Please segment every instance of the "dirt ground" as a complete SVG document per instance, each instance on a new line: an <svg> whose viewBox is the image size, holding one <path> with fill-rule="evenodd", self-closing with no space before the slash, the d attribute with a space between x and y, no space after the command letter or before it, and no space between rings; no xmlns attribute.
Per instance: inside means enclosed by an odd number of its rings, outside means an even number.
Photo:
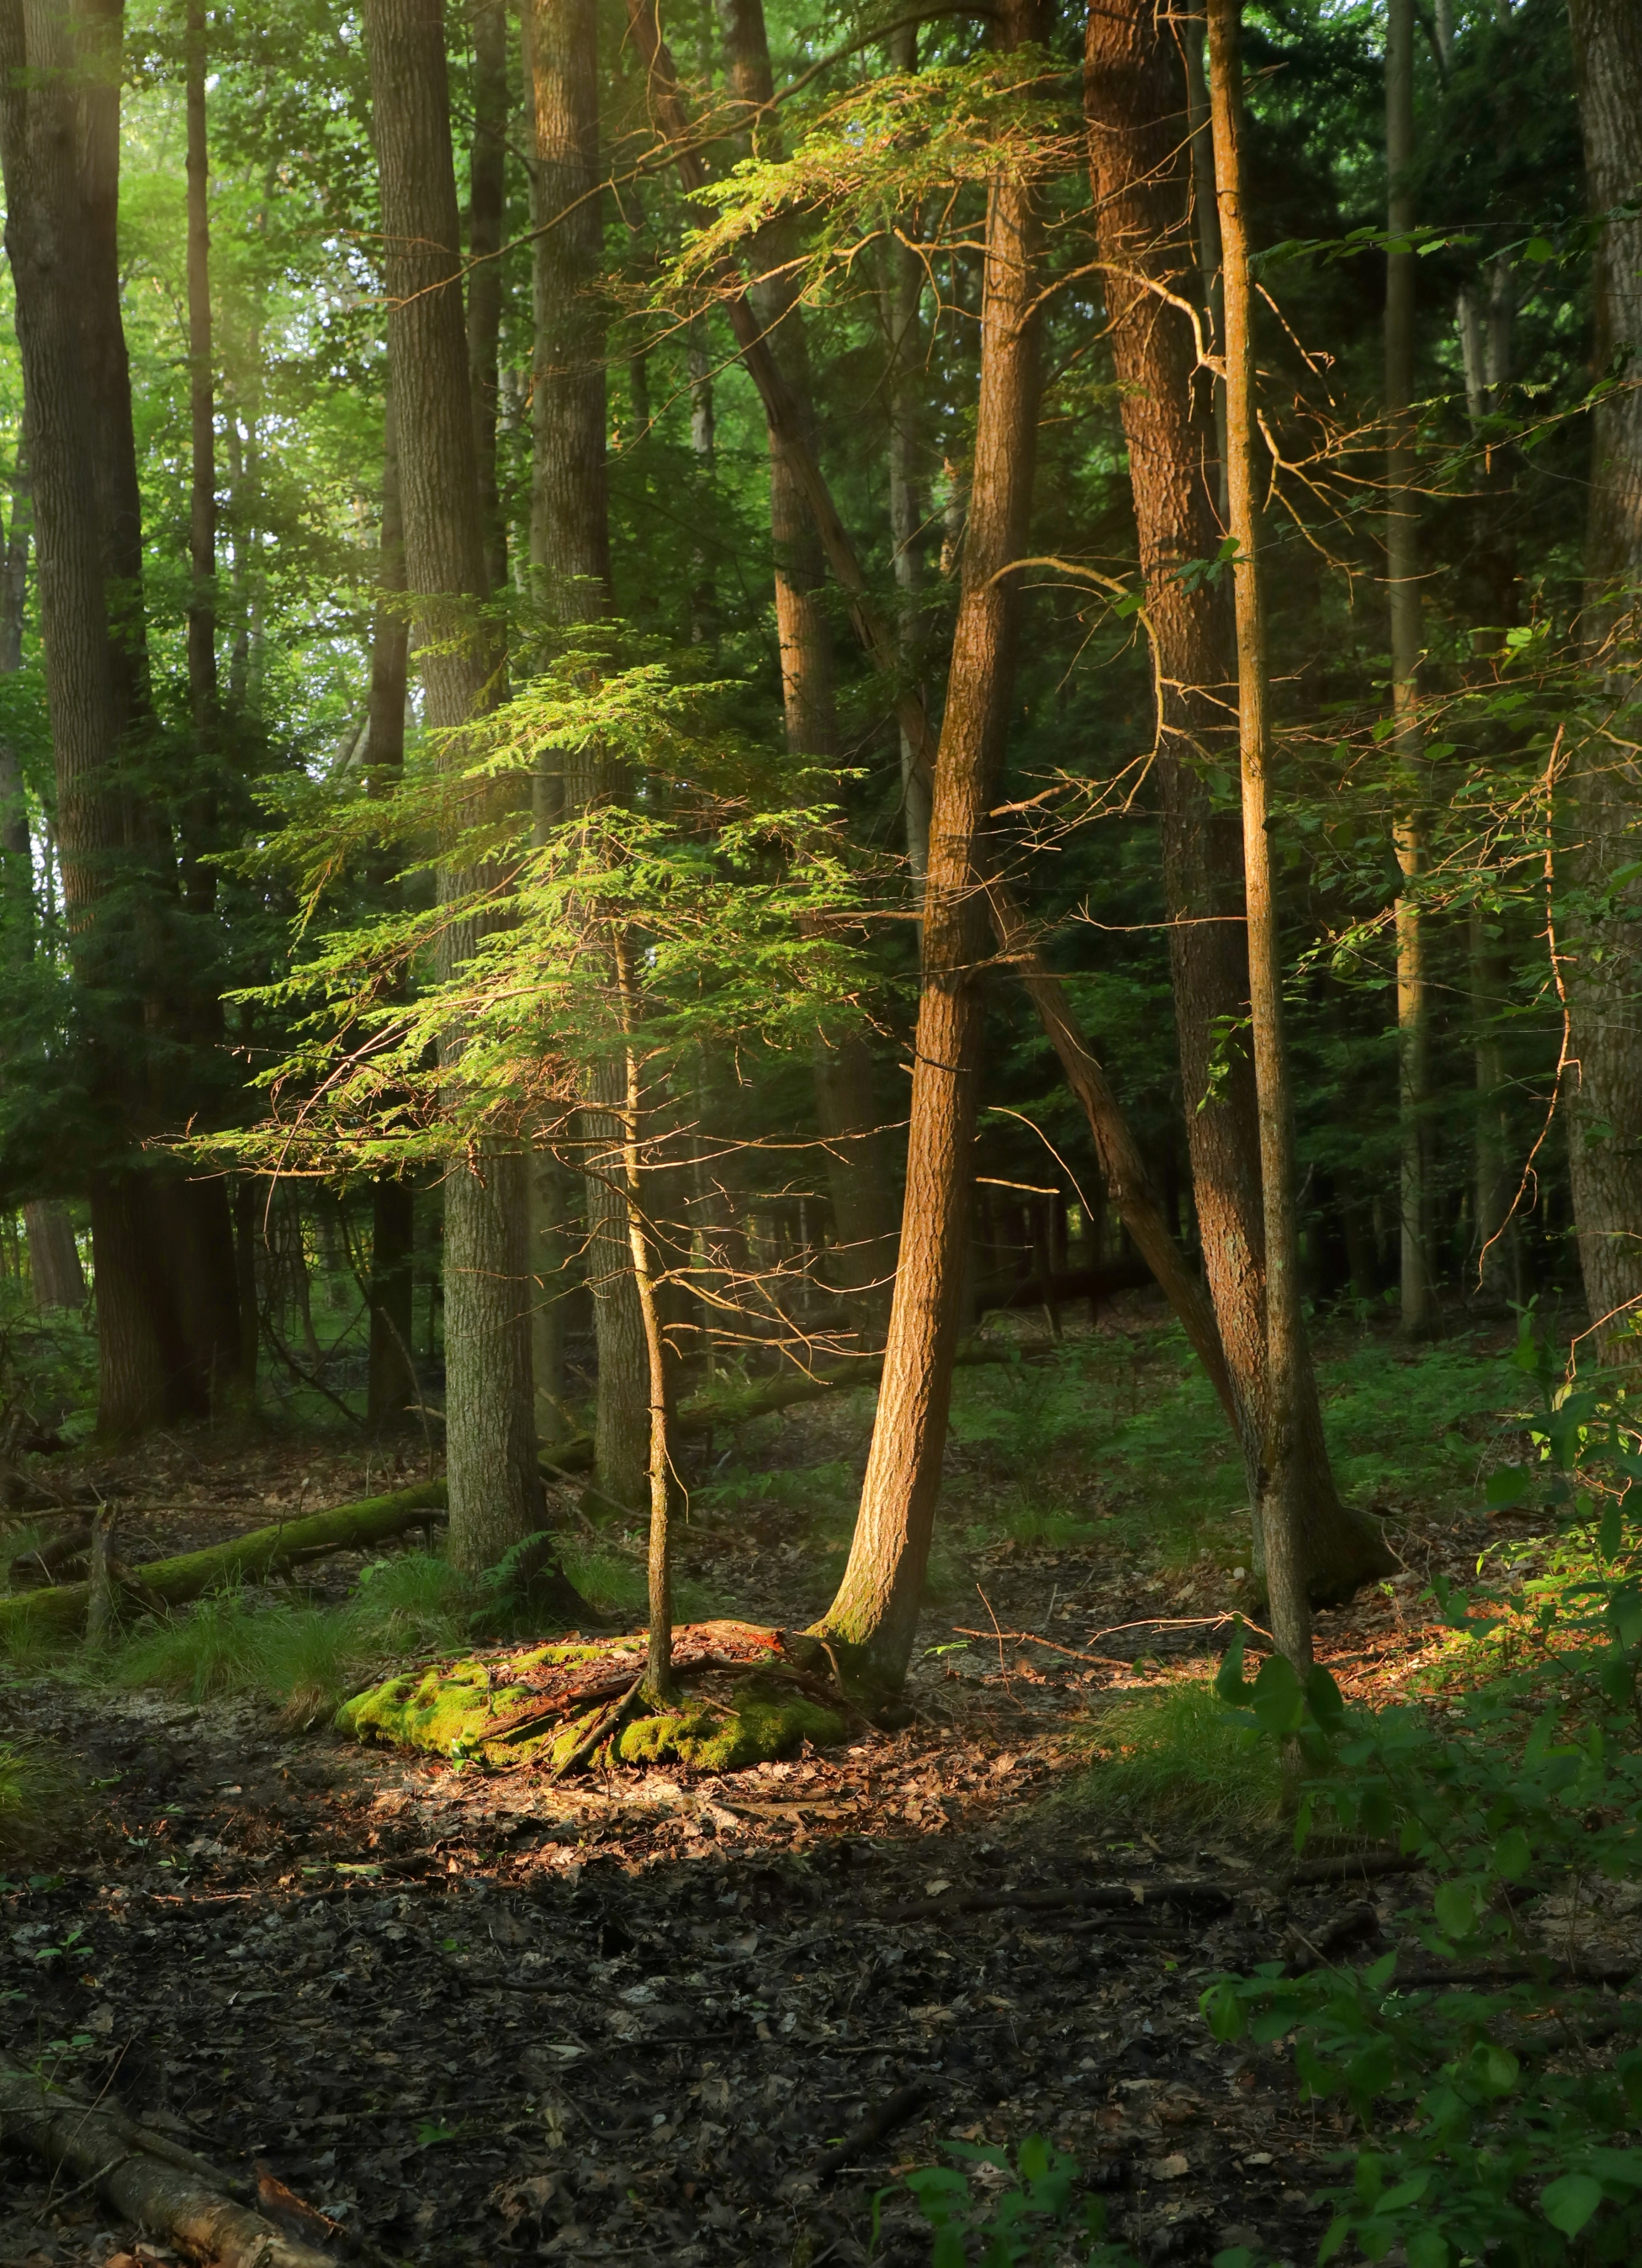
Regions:
<svg viewBox="0 0 1642 2268"><path fill-rule="evenodd" d="M204 1705L24 1678L0 1686L6 1729L59 1744L94 1808L93 1830L48 1871L0 1883L0 2034L12 2059L58 2071L239 2176L264 2165L374 2257L405 2262L858 2263L867 2258L875 2194L950 2139L1053 2138L1107 2198L1110 2228L1148 2262L1205 2262L1225 2245L1257 2242L1296 2264L1312 2257L1327 2216L1313 2200L1343 2137L1297 2093L1283 2051L1217 2045L1197 2013L1200 1992L1217 1972L1328 1946L1348 1910L1354 1946L1395 1940L1409 1878L1305 1880L1283 1843L1106 1831L1075 1793L1111 1697L1209 1667L1226 1639L1216 1598L1159 1598L1158 1581L1100 1551L1002 1543L965 1571L974 1586L926 1614L907 1729L728 1778L659 1770L566 1784L352 1746L244 1703ZM260 1523L274 1502L322 1505L420 1475L334 1449L220 1454L196 1439L146 1453L147 1524L156 1550ZM1320 1624L1319 1651L1350 1691L1401 1675L1436 1642L1409 1602L1428 1562L1465 1569L1476 1535L1401 1530L1409 1572ZM108 2224L92 2195L62 2195L26 2161L0 2159L0 2264L50 2268L171 2257ZM702 1573L718 1548L735 1557L736 1609L795 1621L794 1548L777 1521L689 1547ZM927 2260L928 2233L903 2192L884 2198L878 2260Z"/></svg>

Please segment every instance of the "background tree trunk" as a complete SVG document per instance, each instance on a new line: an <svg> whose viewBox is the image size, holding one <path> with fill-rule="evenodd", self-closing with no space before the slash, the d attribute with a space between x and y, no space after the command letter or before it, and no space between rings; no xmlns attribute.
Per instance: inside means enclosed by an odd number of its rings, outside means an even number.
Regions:
<svg viewBox="0 0 1642 2268"><path fill-rule="evenodd" d="M1588 1307L1606 1357L1635 1360L1624 1342L1642 1297L1642 957L1637 940L1642 884L1633 878L1609 895L1609 877L1634 864L1642 791L1633 719L1621 719L1621 740L1592 732L1577 748L1575 789L1579 878L1596 907L1567 942L1571 1052L1579 1068L1571 1111L1569 1148L1580 1260ZM1642 578L1642 393L1634 382L1642 362L1642 219L1607 221L1597 243L1594 274L1594 376L1624 375L1594 409L1584 624L1586 650L1613 702L1637 701L1638 578ZM1642 175L1642 8L1637 0L1570 0L1589 207L1597 215L1634 202Z"/></svg>
<svg viewBox="0 0 1642 2268"><path fill-rule="evenodd" d="M1041 225L1032 189L1017 180L995 180L989 194L973 480L944 718L935 776L925 909L922 984L916 1039L900 1254L875 1426L849 1558L836 1596L817 1628L844 1646L869 1681L899 1686L911 1654L925 1577L942 1468L969 1237L973 1138L979 1101L989 922L986 815L1008 735L1018 602L1017 578L1006 571L1027 550L1040 387L1037 266ZM1000 37L1011 48L1043 36L1037 0L1005 0Z"/></svg>
<svg viewBox="0 0 1642 2268"><path fill-rule="evenodd" d="M595 0L529 0L528 63L534 119L535 330L531 553L550 622L564 629L605 616L610 605L606 421L605 320L598 287L603 259L598 136L598 45ZM579 1114L577 1137L591 1169L583 1176L588 1224L587 1270L593 1294L597 1358L596 1484L605 1498L636 1514L647 1501L649 1397L647 1347L622 1188L623 1067L615 1061L591 1067L591 1107ZM578 755L536 780L538 824L544 829L624 792L624 784L608 763ZM546 1282L563 1263L564 1234L555 1175L536 1174L533 1249L535 1272ZM561 1381L547 1389L561 1400Z"/></svg>
<svg viewBox="0 0 1642 2268"><path fill-rule="evenodd" d="M459 733L492 702L500 659L494 634L475 618L486 586L461 284L461 242L452 159L447 63L441 0L367 0L366 14L379 159L407 578L424 634L441 645L421 658L428 723L436 730ZM543 1522L530 1373L527 1159L485 1148L472 1166L455 1165L445 1181L446 1412L451 1559L470 1572L490 1565ZM449 923L441 939L442 974L456 970L476 948L479 925L471 915ZM465 896L477 877L447 866L438 880L446 903ZM440 1050L454 1085L461 1081L462 1034L453 1030Z"/></svg>
<svg viewBox="0 0 1642 2268"><path fill-rule="evenodd" d="M504 269L499 255L505 219L507 107L507 24L505 0L472 0L474 130L470 151L467 323L470 373L486 586L493 596L507 585L507 528L498 487L499 345L502 314Z"/></svg>

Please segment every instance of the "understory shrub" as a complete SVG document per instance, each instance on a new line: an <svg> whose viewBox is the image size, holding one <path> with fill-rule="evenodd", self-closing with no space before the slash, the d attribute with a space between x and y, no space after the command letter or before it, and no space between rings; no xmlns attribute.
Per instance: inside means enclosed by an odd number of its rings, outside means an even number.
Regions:
<svg viewBox="0 0 1642 2268"><path fill-rule="evenodd" d="M1572 1934L1559 1947L1530 1927L1536 1911L1576 1925L1595 1913L1619 1924L1642 1903L1642 1543L1630 1506L1642 1460L1624 1400L1554 1374L1542 1346L1525 1334L1517 1360L1540 1388L1534 1464L1490 1485L1497 1504L1542 1489L1563 1532L1561 1576L1501 1604L1437 1587L1436 1598L1477 1679L1439 1719L1418 1705L1349 1712L1325 1670L1301 1683L1279 1656L1245 1682L1240 1638L1220 1673L1222 1696L1273 1746L1293 1741L1313 1767L1296 1820L1297 1846L1320 1824L1355 1839L1391 1837L1438 1881L1431 1903L1401 1916L1421 1954L1395 1950L1362 1968L1325 1965L1293 1977L1277 1962L1212 1984L1202 2004L1217 2037L1291 2041L1304 2092L1343 2100L1358 2130L1327 2198L1335 2210L1320 2261L1351 2245L1372 2262L1402 2245L1409 2268L1537 2268L1634 2259L1642 2249L1642 2007L1582 1970Z"/></svg>

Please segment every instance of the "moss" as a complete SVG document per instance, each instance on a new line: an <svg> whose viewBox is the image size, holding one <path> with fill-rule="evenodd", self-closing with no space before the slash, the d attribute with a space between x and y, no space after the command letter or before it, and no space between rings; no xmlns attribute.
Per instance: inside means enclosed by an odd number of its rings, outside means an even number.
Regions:
<svg viewBox="0 0 1642 2268"><path fill-rule="evenodd" d="M531 1690L515 1681L531 1668L604 1660L610 1647L548 1645L503 1658L471 1658L394 1676L344 1704L335 1717L337 1729L355 1735L458 1756L480 1755L502 1746L491 1736L495 1722L530 1705ZM515 1758L560 1737L562 1726L546 1725L539 1736L509 1742L506 1753Z"/></svg>
<svg viewBox="0 0 1642 2268"><path fill-rule="evenodd" d="M453 1756L516 1763L528 1757L555 1769L566 1761L607 1710L608 1703L594 1705L572 1719L554 1719L535 1733L496 1739L489 1729L499 1719L529 1705L530 1694L512 1681L527 1666L587 1660L609 1660L613 1648L545 1647L501 1661L466 1660L394 1676L344 1705L336 1717L338 1730ZM631 1765L677 1762L704 1771L729 1771L797 1754L806 1741L818 1747L839 1743L847 1734L842 1718L774 1680L752 1678L740 1684L734 1706L692 1697L676 1711L640 1716L626 1724L614 1744L616 1757Z"/></svg>

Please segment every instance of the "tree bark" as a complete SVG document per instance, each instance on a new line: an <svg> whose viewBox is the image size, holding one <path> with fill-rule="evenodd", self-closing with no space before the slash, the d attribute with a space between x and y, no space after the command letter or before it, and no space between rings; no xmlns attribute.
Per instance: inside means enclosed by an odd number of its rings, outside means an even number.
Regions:
<svg viewBox="0 0 1642 2268"><path fill-rule="evenodd" d="M836 1233L832 1268L834 1285L855 1311L866 1338L881 1340L896 1263L895 1213L869 1050L859 1032L847 1030L818 1040L812 1057L813 1086ZM791 757L812 766L836 767L840 757L831 619L825 595L826 558L801 481L779 431L766 419L776 617L787 747ZM808 342L791 262L798 247L790 223L777 217L761 232L753 257L766 272L750 294L796 410L808 457L818 457L817 427L810 380ZM773 117L774 92L762 0L720 0L731 86L749 121ZM766 155L779 154L779 139L766 124L757 141Z"/></svg>
<svg viewBox="0 0 1642 2268"><path fill-rule="evenodd" d="M1417 892L1425 861L1425 822L1422 802L1423 734L1418 714L1418 671L1422 645L1415 439L1412 421L1416 254L1394 246L1387 249L1384 327L1386 416L1387 423L1386 534L1394 733L1394 847L1404 885L1395 906L1401 1235L1401 1328L1407 1336L1424 1336L1433 1324L1425 1156L1430 1078L1430 1021L1423 916ZM1407 235L1416 223L1410 173L1416 158L1414 117L1415 0L1388 0L1386 66L1387 228L1393 239Z"/></svg>
<svg viewBox="0 0 1642 2268"><path fill-rule="evenodd" d="M603 252L598 138L598 48L595 0L529 0L527 63L533 115L533 214L536 229L531 556L549 623L564 630L607 616L610 605L606 418L605 318L598 286ZM588 1224L587 1267L593 1294L597 1361L597 1484L609 1501L635 1514L647 1498L649 1395L645 1332L620 1183L625 1079L619 1064L591 1067L589 1107L578 1115L577 1138L590 1168L583 1177ZM624 791L616 770L595 755L566 757L558 770L545 768L536 783L538 835ZM533 1249L536 1274L545 1278L563 1253L562 1220L551 1201L552 1176L538 1176Z"/></svg>
<svg viewBox="0 0 1642 2268"><path fill-rule="evenodd" d="M41 1309L83 1309L87 1297L87 1288L67 1206L56 1200L36 1200L25 1204L23 1211L36 1306Z"/></svg>
<svg viewBox="0 0 1642 2268"><path fill-rule="evenodd" d="M1212 809L1210 768L1230 762L1237 660L1233 602L1219 578L1192 587L1181 571L1217 554L1223 534L1216 507L1219 436L1195 399L1196 347L1187 318L1150 286L1187 297L1193 248L1191 163L1181 146L1182 63L1167 28L1144 0L1090 9L1085 55L1085 104L1098 245L1128 454L1157 685L1164 886L1187 1137L1203 1257L1256 1523L1256 1567L1261 1564L1260 1473L1267 1421L1266 1264L1259 1118L1251 1058L1236 1040L1250 1001L1240 829ZM1319 1595L1339 1595L1393 1565L1377 1532L1341 1504L1331 1476L1314 1381L1300 1380L1296 1434L1305 1472L1307 1578ZM1202 1334L1172 1292L1195 1344ZM1150 1259L1148 1232L1126 1222Z"/></svg>
<svg viewBox="0 0 1642 2268"><path fill-rule="evenodd" d="M921 445L925 416L925 381L920 364L924 267L914 247L891 236L885 253L890 275L884 295L888 364L890 517L902 672L916 673L921 630L919 593L922 579L922 535L927 510L927 485ZM909 876L916 899L921 899L927 867L931 784L921 755L903 724L899 732L904 827ZM910 75L918 68L917 24L910 21L896 26L885 44L895 70Z"/></svg>
<svg viewBox="0 0 1642 2268"><path fill-rule="evenodd" d="M1577 746L1574 793L1579 853L1572 862L1589 910L1567 944L1571 1055L1577 1065L1568 1143L1581 1266L1590 1316L1604 1357L1635 1366L1633 1327L1642 1297L1642 952L1636 942L1642 886L1635 878L1616 887L1609 878L1633 862L1642 775L1633 752L1634 721L1622 718L1619 740L1594 730ZM1637 587L1642 574L1642 396L1634 381L1642 360L1642 218L1607 220L1594 260L1594 376L1622 378L1594 409L1583 630L1587 657L1614 705L1636 703ZM1588 197L1594 215L1631 205L1642 177L1642 10L1638 0L1570 0Z"/></svg>
<svg viewBox="0 0 1642 2268"><path fill-rule="evenodd" d="M989 188L973 481L943 723L935 774L924 921L923 972L915 1049L900 1254L875 1427L851 1551L837 1594L817 1629L843 1647L868 1682L894 1689L905 1677L920 1610L942 1467L969 1236L973 1140L979 1101L988 928L987 814L1008 735L1019 599L1014 564L1027 552L1040 383L1037 266L1042 226L1034 188L1017 180L996 179ZM1039 39L1045 27L1037 0L1004 0L1000 37L1010 49Z"/></svg>
<svg viewBox="0 0 1642 2268"><path fill-rule="evenodd" d="M461 238L454 180L442 0L368 0L366 14L381 179L392 377L396 416L407 580L429 648L421 658L428 724L457 735L492 703L501 659L493 633L476 618L485 576L460 273ZM544 1506L536 1454L530 1362L526 1159L485 1146L471 1164L455 1164L445 1182L446 1412L452 1562L470 1572L490 1565L542 1524ZM449 920L440 938L441 975L457 972L477 948L480 925L471 915ZM462 899L477 880L471 871L441 866L438 884L446 904ZM459 1090L462 1038L457 1027L441 1043L441 1062Z"/></svg>
<svg viewBox="0 0 1642 2268"><path fill-rule="evenodd" d="M1315 1397L1301 1306L1291 1100L1283 1024L1283 972L1268 808L1269 704L1260 549L1261 529L1254 455L1256 410L1253 306L1241 181L1239 0L1209 0L1212 122L1224 285L1228 498L1236 552L1233 569L1238 664L1239 725L1251 1016L1258 1108L1266 1257L1266 1388L1260 1498L1273 1634L1279 1649L1300 1670L1313 1659L1304 1536L1309 1506L1299 1420L1302 1400Z"/></svg>
<svg viewBox="0 0 1642 2268"><path fill-rule="evenodd" d="M507 26L506 0L472 0L474 129L470 151L467 323L470 376L486 585L493 596L507 585L507 526L499 498L498 478L499 349L503 303L503 266L499 257L505 220L507 108Z"/></svg>
<svg viewBox="0 0 1642 2268"><path fill-rule="evenodd" d="M373 1183L367 1368L366 1422L373 1432L406 1427L421 1397L412 1356L415 1219L415 1189L401 1177L381 1176ZM395 792L403 774L410 628L403 601L406 575L396 416L391 383L385 404L381 517L366 761L367 794L384 799ZM377 878L382 891L398 896L386 857Z"/></svg>
<svg viewBox="0 0 1642 2268"><path fill-rule="evenodd" d="M190 562L192 585L187 618L187 651L191 704L196 732L206 733L214 718L218 685L214 588L216 564L216 483L212 320L210 287L205 11L202 0L189 0L186 22L187 208L188 211L187 281L189 342L191 465L190 503Z"/></svg>

